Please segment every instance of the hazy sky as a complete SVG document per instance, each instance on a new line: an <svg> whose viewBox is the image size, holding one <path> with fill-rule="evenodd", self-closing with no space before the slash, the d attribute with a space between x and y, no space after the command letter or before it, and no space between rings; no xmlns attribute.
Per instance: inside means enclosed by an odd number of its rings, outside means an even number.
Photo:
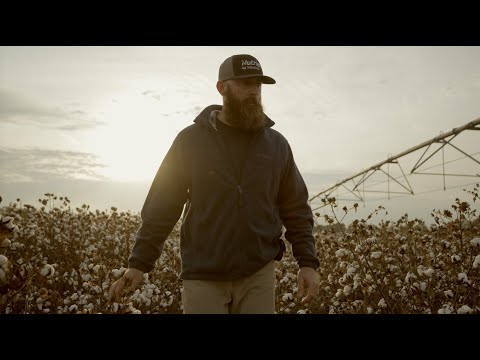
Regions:
<svg viewBox="0 0 480 360"><path fill-rule="evenodd" d="M222 103L215 87L219 64L231 54L248 53L258 58L265 74L277 79L277 85L263 85L262 95L265 112L277 123L273 126L289 140L298 166L305 179L311 196L339 181L407 149L480 117L480 47L337 47L0 47L0 194L4 199L2 206L18 197L26 203L33 203L46 192L69 196L75 204L86 203L102 209L114 206L139 212L160 163L178 132L189 124L206 105ZM459 190L441 191L444 182L441 177L413 174L410 180L416 192L426 194L381 202L396 219L405 212L427 219L434 206L448 207ZM454 143L471 154L480 151L479 131L467 131L458 136ZM457 163L457 171L471 174L480 173L479 166L471 160ZM473 182L472 178L447 178L447 188ZM421 150L401 164L406 174L421 154ZM462 157L459 152L449 150L445 152L445 160Z"/></svg>

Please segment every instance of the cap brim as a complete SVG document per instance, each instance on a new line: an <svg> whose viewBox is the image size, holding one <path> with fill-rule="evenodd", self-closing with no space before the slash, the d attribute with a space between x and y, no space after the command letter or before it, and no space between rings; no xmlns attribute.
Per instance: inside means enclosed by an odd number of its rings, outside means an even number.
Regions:
<svg viewBox="0 0 480 360"><path fill-rule="evenodd" d="M261 78L262 83L265 84L275 84L276 82L274 79L268 76L263 75L263 76L252 74L248 74L246 75L242 75L233 77L232 79L236 79L253 78Z"/></svg>

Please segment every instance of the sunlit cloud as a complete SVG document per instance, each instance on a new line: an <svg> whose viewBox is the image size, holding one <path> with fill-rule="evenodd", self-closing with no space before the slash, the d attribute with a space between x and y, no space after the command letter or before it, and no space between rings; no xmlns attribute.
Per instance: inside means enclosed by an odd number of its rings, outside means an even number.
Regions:
<svg viewBox="0 0 480 360"><path fill-rule="evenodd" d="M59 130L72 131L94 128L98 126L105 125L105 123L96 119L88 113L82 110L70 110L60 107L51 107L36 103L25 96L0 89L0 123L12 123L18 125L29 125L46 127Z"/></svg>
<svg viewBox="0 0 480 360"><path fill-rule="evenodd" d="M64 179L107 180L107 178L97 173L97 169L106 167L106 165L99 163L95 154L67 151L36 149L22 149L0 148L0 183L37 182Z"/></svg>

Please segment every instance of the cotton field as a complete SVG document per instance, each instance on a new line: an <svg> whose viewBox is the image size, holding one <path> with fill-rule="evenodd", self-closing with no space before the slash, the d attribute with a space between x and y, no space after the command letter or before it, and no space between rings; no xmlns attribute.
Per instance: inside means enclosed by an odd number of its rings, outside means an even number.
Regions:
<svg viewBox="0 0 480 360"><path fill-rule="evenodd" d="M281 261L276 263L276 313L297 314L344 314L359 313L366 314L411 313L434 314L480 314L480 221L477 213L479 184L471 190L464 190L471 203L458 199L445 210L436 210L424 215L433 217L434 224L428 227L421 219L409 219L407 214L394 222L378 220L381 215L381 206L366 219L348 220L354 218L357 205L339 210L334 198L325 198L324 202L331 211L329 215L316 214L318 221L325 221L325 227L315 231L316 249L321 262L320 273L321 283L319 296L309 304L301 304L297 297L296 277L297 266L287 243L287 253ZM108 211L90 211L88 204L72 210L69 198L47 193L43 199L39 199L40 208L30 205L22 205L20 199L0 209L0 314L37 313L58 314L99 313L131 313L135 314L164 313L182 313L179 247L179 224L176 225L166 242L163 253L154 271L144 275L142 286L134 294L126 294L120 303L107 301L107 293L110 285L123 274L141 220L138 214L119 212L113 207ZM350 223L346 229L335 232L328 225ZM376 217L376 225L370 223Z"/></svg>

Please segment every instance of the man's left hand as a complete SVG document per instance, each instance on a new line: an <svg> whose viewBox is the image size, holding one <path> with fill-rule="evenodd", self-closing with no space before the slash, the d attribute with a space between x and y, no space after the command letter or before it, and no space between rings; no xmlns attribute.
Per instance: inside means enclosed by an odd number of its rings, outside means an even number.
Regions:
<svg viewBox="0 0 480 360"><path fill-rule="evenodd" d="M298 293L297 295L299 299L302 299L301 304L310 302L314 297L318 296L320 283L320 277L317 271L310 267L303 267L299 269L297 276L298 286ZM308 292L307 296L303 297L306 288Z"/></svg>

